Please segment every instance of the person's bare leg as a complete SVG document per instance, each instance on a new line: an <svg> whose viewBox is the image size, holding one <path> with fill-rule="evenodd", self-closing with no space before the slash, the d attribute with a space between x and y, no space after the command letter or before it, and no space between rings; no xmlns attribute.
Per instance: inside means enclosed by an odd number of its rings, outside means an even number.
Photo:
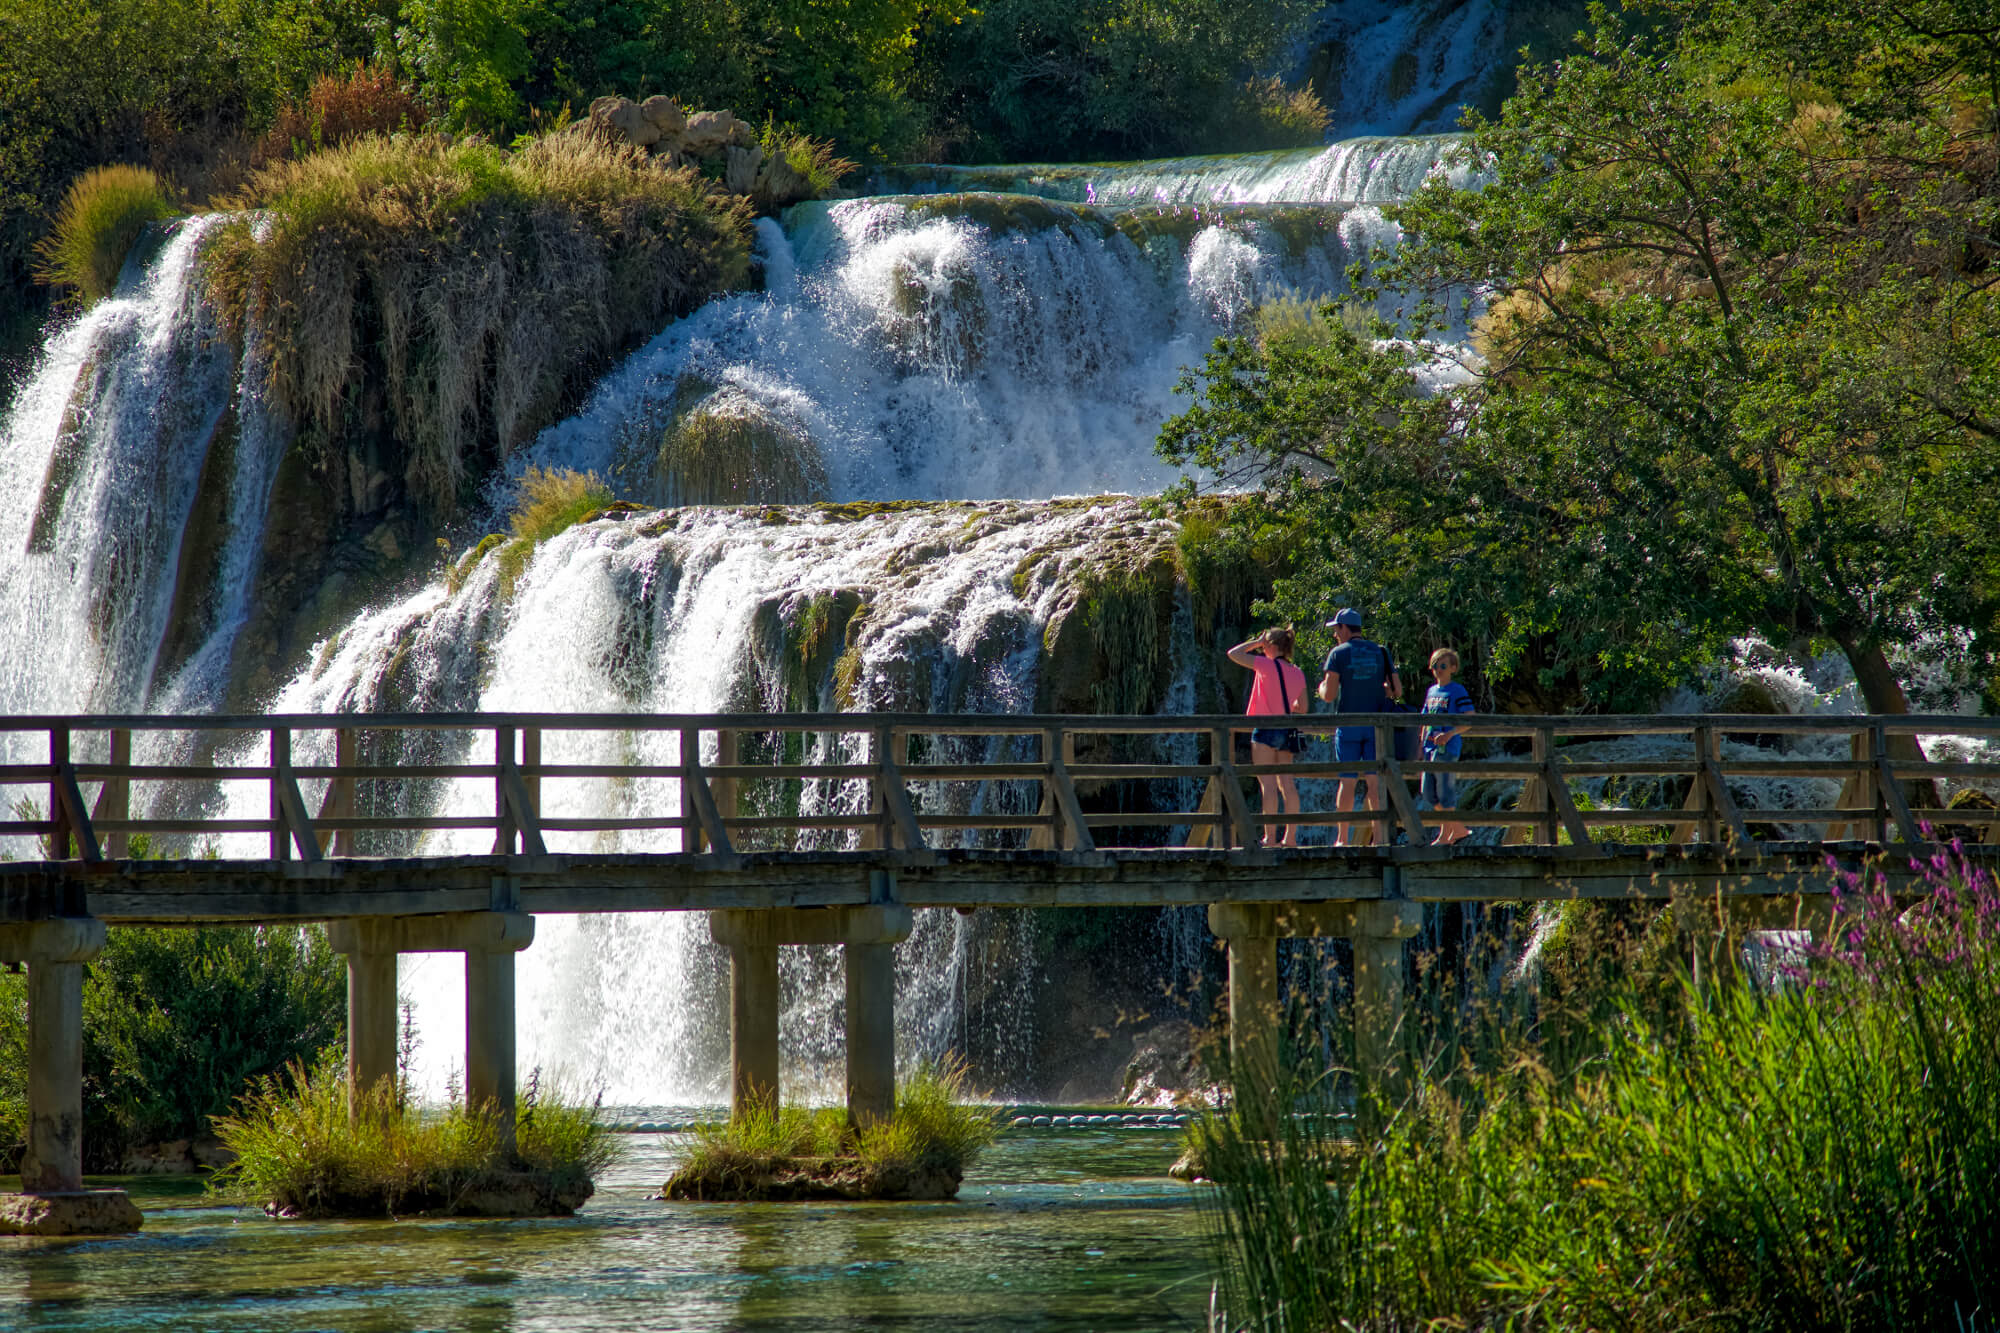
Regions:
<svg viewBox="0 0 2000 1333"><path fill-rule="evenodd" d="M1258 777L1262 812L1268 815L1281 811L1279 778L1275 775L1262 773ZM1253 741L1252 748L1252 760L1257 765L1267 765L1279 762L1280 750ZM1280 825L1268 823L1263 826L1262 845L1269 846L1277 845L1282 830Z"/></svg>
<svg viewBox="0 0 2000 1333"><path fill-rule="evenodd" d="M1296 778L1286 774L1277 776L1277 783L1286 803L1284 809L1297 816L1302 810ZM1284 830L1280 845L1294 848L1299 845L1300 824L1294 823L1287 826ZM1280 763L1291 764L1297 757L1288 751L1277 751Z"/></svg>
<svg viewBox="0 0 2000 1333"><path fill-rule="evenodd" d="M1344 777L1338 781L1335 804L1336 811L1344 817L1352 810L1356 779ZM1352 845L1352 825L1344 820L1336 826L1337 833L1334 846Z"/></svg>
<svg viewBox="0 0 2000 1333"><path fill-rule="evenodd" d="M1373 804L1372 795L1374 784L1371 778L1365 776L1357 780L1357 800L1360 807L1367 807ZM1362 831L1360 837L1350 838L1350 845L1365 846L1373 845L1375 838L1375 826L1373 822L1357 821Z"/></svg>

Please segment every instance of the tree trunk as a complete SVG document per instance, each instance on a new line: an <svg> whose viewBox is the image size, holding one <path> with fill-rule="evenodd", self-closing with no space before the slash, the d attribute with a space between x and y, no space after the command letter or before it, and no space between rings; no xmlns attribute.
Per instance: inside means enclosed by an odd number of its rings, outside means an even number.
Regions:
<svg viewBox="0 0 2000 1333"><path fill-rule="evenodd" d="M1906 715L1910 712L1908 700L1879 643L1872 640L1863 641L1850 634L1834 631L1833 636L1850 663L1866 710L1873 714ZM1901 782L1905 800L1915 809L1939 809L1943 804L1934 782L1926 778ZM1896 761L1923 762L1926 758L1916 735L1892 733L1885 738L1889 758Z"/></svg>

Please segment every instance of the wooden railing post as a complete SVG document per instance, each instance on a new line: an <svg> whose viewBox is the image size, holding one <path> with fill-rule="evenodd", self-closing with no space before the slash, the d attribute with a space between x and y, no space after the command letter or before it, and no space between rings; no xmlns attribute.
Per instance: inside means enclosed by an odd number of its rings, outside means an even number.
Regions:
<svg viewBox="0 0 2000 1333"><path fill-rule="evenodd" d="M725 820L740 815L740 781L733 777L716 777L708 779L709 788L713 795L718 815ZM734 766L739 763L741 751L739 733L731 729L718 729L716 765L721 766Z"/></svg>
<svg viewBox="0 0 2000 1333"><path fill-rule="evenodd" d="M290 768L290 734L287 728L272 728L269 733L271 774L268 785L269 796L268 805L271 822L269 843L270 859L280 862L290 860L291 831L286 814L282 785Z"/></svg>
<svg viewBox="0 0 2000 1333"><path fill-rule="evenodd" d="M92 817L94 823L126 821L130 818L130 778L121 774L108 777L103 782L93 808ZM127 729L112 729L109 733L109 763L115 767L128 766L131 761L131 732ZM105 855L111 859L124 859L128 853L129 835L122 830L107 834L104 839Z"/></svg>
<svg viewBox="0 0 2000 1333"><path fill-rule="evenodd" d="M496 836L492 851L496 854L512 856L517 852L517 826L506 792L505 769L516 760L515 728L508 726L496 726L494 750L496 769L494 784L494 807L496 826Z"/></svg>
<svg viewBox="0 0 2000 1333"><path fill-rule="evenodd" d="M1712 844L1720 841L1718 812L1713 793L1703 775L1716 752L1716 736L1708 725L1695 728L1695 751L1697 771L1694 780L1697 789L1701 794L1699 821L1700 839Z"/></svg>
<svg viewBox="0 0 2000 1333"><path fill-rule="evenodd" d="M51 727L49 745L51 776L48 795L50 830L48 841L48 855L51 860L67 860L70 856L72 824L61 787L61 777L70 764L70 730L66 727Z"/></svg>
<svg viewBox="0 0 2000 1333"><path fill-rule="evenodd" d="M353 777L337 777L330 781L325 803L325 813L332 817L346 819L355 817L358 809L356 781ZM335 733L335 763L337 767L352 767L358 763L357 732L351 728L338 728ZM344 857L353 855L354 831L341 828L330 835L330 847L334 855Z"/></svg>
<svg viewBox="0 0 2000 1333"><path fill-rule="evenodd" d="M1053 808L1057 822L1057 846L1064 850L1095 851L1095 844L1080 807L1080 802L1068 769L1075 761L1075 738L1073 733L1059 727L1049 729L1044 740L1054 757L1048 782L1053 796Z"/></svg>

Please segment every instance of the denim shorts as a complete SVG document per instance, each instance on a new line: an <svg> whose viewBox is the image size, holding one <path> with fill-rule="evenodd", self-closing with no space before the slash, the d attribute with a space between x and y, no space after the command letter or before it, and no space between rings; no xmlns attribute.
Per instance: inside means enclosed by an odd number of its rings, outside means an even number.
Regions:
<svg viewBox="0 0 2000 1333"><path fill-rule="evenodd" d="M1342 762L1373 761L1376 757L1376 735L1374 727L1342 727L1335 730L1335 761ZM1341 773L1336 776L1344 780L1364 776L1357 773Z"/></svg>
<svg viewBox="0 0 2000 1333"><path fill-rule="evenodd" d="M1456 778L1454 774L1427 771L1421 774L1420 795L1429 800L1434 809L1451 809L1456 807Z"/></svg>
<svg viewBox="0 0 2000 1333"><path fill-rule="evenodd" d="M1300 747L1297 730L1292 728L1257 728L1252 731L1252 741L1257 744L1284 751L1296 753Z"/></svg>

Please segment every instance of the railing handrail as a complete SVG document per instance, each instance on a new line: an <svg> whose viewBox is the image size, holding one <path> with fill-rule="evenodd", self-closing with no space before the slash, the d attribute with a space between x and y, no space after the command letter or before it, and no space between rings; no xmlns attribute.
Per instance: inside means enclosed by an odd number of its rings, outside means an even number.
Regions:
<svg viewBox="0 0 2000 1333"><path fill-rule="evenodd" d="M1125 715L960 713L603 713L321 713L249 715L200 714L0 714L0 732L70 731L320 731L347 728L394 730L479 730L498 726L562 731L677 730L871 732L883 729L958 734L1030 734L1056 727L1081 734L1207 731L1217 727L1240 729L1261 725L1261 718L1242 714ZM1314 712L1297 716L1306 730L1346 726L1470 726L1475 734L1508 734L1550 729L1563 736L1672 735L1704 726L1731 733L1798 734L1882 729L1889 734L2000 734L2000 717L1928 714L1574 714L1540 715L1482 712L1460 715Z"/></svg>
<svg viewBox="0 0 2000 1333"><path fill-rule="evenodd" d="M0 765L0 785L47 785L47 818L0 822L0 834L45 836L60 859L122 859L130 833L264 833L272 860L351 855L352 834L492 828L500 854L541 854L544 832L676 830L688 851L733 854L732 832L855 830L860 849L928 850L924 829L1027 830L1031 845L1092 851L1095 828L1186 825L1195 844L1256 847L1259 826L1362 825L1385 845L1401 833L1419 841L1433 824L1500 825L1509 841L1594 845L1593 827L1665 823L1672 842L1726 842L1754 851L1751 822L1822 825L1823 841L1926 843L1931 817L1995 831L2000 811L1947 809L1912 785L1943 777L2000 781L2000 762L1898 756L1889 737L1907 734L2000 735L2000 719L1925 715L1782 716L1721 714L1538 717L1507 714L1315 713L1284 719L1310 734L1369 727L1377 740L1377 759L1237 764L1235 736L1278 719L1228 714L1152 716L867 713L693 714L433 713L0 717L0 731L47 733L48 761ZM263 819L131 818L131 782L263 782L269 810ZM637 815L548 813L540 797L544 780L623 777L677 780L678 809ZM358 814L357 783L415 779L491 781L491 815ZM1378 803L1359 811L1251 814L1240 779L1282 774L1309 780L1365 776ZM495 758L465 763L357 763L358 735L412 730L492 734ZM737 806L741 782L850 781L866 785L868 811L745 815ZM543 763L545 732L673 733L680 753L673 762ZM264 736L269 756L260 762L133 763L130 739L139 730ZM1038 812L925 813L910 799L909 782L1036 783L1043 797ZM1076 783L1153 779L1206 780L1201 807L1192 811L1090 812L1079 799ZM1574 779L1620 775L1689 780L1688 796L1679 810L1580 809L1568 786ZM1419 811L1409 792L1409 777L1432 772L1521 782L1513 810ZM1529 750L1470 760L1395 759L1392 732L1444 726L1529 742ZM742 763L738 738L776 733L867 736L866 758L842 755L820 762ZM1761 777L1821 778L1843 783L1832 807L1762 811L1740 807L1727 780ZM1848 758L1727 757L1720 746L1726 735L1785 733L1847 734ZM910 761L907 741L916 736L1034 736L1040 756ZM1156 761L1077 756L1078 737L1191 735L1208 756ZM1684 734L1688 753L1641 759L1580 759L1557 746L1561 737L1608 739ZM312 731L334 733L335 763L295 763L293 738ZM74 739L108 732L110 758L77 759ZM327 782L318 810L308 810L299 781ZM83 783L99 783L96 802L86 802ZM713 735L715 759L703 759L704 738Z"/></svg>

